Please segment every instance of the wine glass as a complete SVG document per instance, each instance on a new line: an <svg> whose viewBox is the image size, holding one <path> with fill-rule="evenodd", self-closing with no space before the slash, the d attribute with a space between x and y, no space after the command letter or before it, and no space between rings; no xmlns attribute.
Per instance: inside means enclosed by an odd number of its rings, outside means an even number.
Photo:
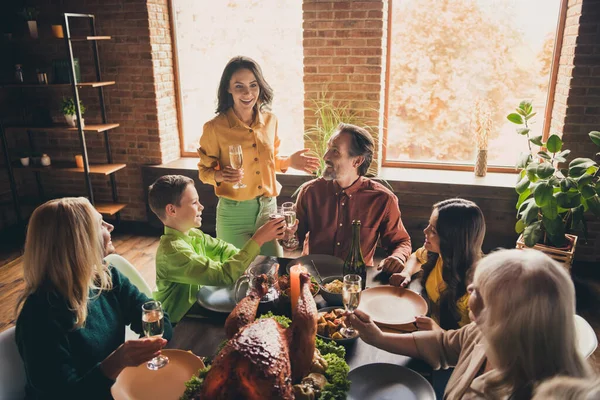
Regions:
<svg viewBox="0 0 600 400"><path fill-rule="evenodd" d="M164 314L161 303L155 300L146 302L142 306L142 326L145 336L148 337L158 336L162 337L164 330ZM147 368L153 370L157 370L166 366L169 362L169 358L163 355L160 355L147 362Z"/></svg>
<svg viewBox="0 0 600 400"><path fill-rule="evenodd" d="M358 307L360 302L361 286L362 278L356 274L348 274L343 277L343 284L342 297L344 306L347 312L353 313ZM344 336L350 338L356 336L358 332L350 326L342 327L340 333Z"/></svg>
<svg viewBox="0 0 600 400"><path fill-rule="evenodd" d="M243 163L243 155L241 145L229 145L229 152L231 167L236 170L242 169ZM234 184L233 187L235 189L246 188L246 185L239 181Z"/></svg>
<svg viewBox="0 0 600 400"><path fill-rule="evenodd" d="M296 215L295 204L292 202L284 202L281 207L282 212L285 219L287 228L292 229L296 222ZM285 249L289 251L295 250L298 247L299 243L295 233L291 237L286 239L282 240L282 244Z"/></svg>

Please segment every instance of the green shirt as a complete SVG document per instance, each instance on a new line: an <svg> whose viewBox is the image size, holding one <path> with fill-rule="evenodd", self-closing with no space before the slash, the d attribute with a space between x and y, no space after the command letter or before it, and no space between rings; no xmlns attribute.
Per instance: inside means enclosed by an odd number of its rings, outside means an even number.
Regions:
<svg viewBox="0 0 600 400"><path fill-rule="evenodd" d="M132 330L142 335L142 304L150 299L142 293L125 277L115 269L111 268L113 288L97 296L91 293L88 305L88 315L84 327L72 331L75 318L64 298L57 294L40 289L27 298L17 320L15 335L19 352L24 362L27 378L26 389L27 399L103 399L110 398L110 388L114 381L105 376L100 369L100 363L125 341L125 326L130 325ZM169 318L165 313L165 328L164 337L170 340L172 333Z"/></svg>
<svg viewBox="0 0 600 400"><path fill-rule="evenodd" d="M249 239L241 250L228 243L205 234L198 229L192 229L186 234L174 229L165 226L164 233L161 237L156 256L156 262L157 290L154 294L156 299L162 302L163 306L170 316L173 322L179 321L196 301L196 295L201 286L228 286L234 284L259 253L260 248L254 240Z"/></svg>

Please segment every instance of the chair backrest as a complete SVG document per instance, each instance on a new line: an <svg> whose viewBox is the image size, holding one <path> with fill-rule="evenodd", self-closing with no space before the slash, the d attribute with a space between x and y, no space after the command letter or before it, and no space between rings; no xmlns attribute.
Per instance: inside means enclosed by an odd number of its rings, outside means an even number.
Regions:
<svg viewBox="0 0 600 400"><path fill-rule="evenodd" d="M116 254L111 254L105 257L106 262L112 265L116 268L125 276L129 279L131 283L137 287L139 291L145 294L149 297L152 297L152 290L148 284L141 275L138 271L131 263L121 256Z"/></svg>
<svg viewBox="0 0 600 400"><path fill-rule="evenodd" d="M24 399L25 395L26 374L23 363L18 350L15 340L15 327L12 327L0 333L0 400Z"/></svg>

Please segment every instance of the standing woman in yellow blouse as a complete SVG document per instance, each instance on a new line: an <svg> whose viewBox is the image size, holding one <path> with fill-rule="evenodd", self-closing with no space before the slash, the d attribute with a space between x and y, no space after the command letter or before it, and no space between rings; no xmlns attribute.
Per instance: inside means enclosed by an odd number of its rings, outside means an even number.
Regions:
<svg viewBox="0 0 600 400"><path fill-rule="evenodd" d="M425 241L423 246L410 256L403 271L392 275L389 283L396 286L407 286L415 272L423 271L422 280L424 296L429 300L431 318L418 316L416 323L419 330L446 329L457 329L470 323L467 288L473 275L473 268L483 254L481 249L486 229L484 217L479 207L473 202L457 198L442 201L434 204L428 227L424 229Z"/></svg>
<svg viewBox="0 0 600 400"><path fill-rule="evenodd" d="M198 152L200 157L199 168L199 177L202 182L213 185L219 200L217 207L216 226L217 237L241 248L257 229L267 221L270 214L275 212L277 207L276 198L280 190L280 185L276 180L276 172L286 172L289 167L311 173L319 167L319 159L305 155L307 149L300 150L289 157L282 157L278 155L280 143L277 117L266 110L273 100L273 90L266 81L258 64L250 58L239 56L231 59L225 67L219 84L218 97L217 116L204 125ZM243 157L242 169L232 169L229 146L241 145ZM261 255L283 256L283 250L276 240L262 245ZM244 187L236 188L238 182L244 183Z"/></svg>

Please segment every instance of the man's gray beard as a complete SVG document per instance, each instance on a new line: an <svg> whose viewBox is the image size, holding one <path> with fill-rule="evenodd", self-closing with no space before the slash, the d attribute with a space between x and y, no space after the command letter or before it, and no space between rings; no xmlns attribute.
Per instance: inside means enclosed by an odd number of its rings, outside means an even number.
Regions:
<svg viewBox="0 0 600 400"><path fill-rule="evenodd" d="M334 171L328 172L325 170L322 175L323 179L327 181L331 181L335 179L336 178L335 173Z"/></svg>

